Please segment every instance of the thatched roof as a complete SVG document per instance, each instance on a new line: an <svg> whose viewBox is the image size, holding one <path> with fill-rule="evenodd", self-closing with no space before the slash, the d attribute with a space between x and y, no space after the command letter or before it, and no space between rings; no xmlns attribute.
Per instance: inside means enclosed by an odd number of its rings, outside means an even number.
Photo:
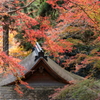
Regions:
<svg viewBox="0 0 100 100"><path fill-rule="evenodd" d="M52 70L51 71L55 72L56 74L64 80L68 82L71 81L82 80L83 78L79 76L69 72L62 68L60 67L62 66L60 66L48 57L44 56L44 52L40 51L42 52L38 51L38 53L36 47L35 50L22 61L19 63L20 65L24 66L27 70L24 71L25 75L26 74L32 69L33 69L36 64L39 63L40 60L44 62L47 66L48 67ZM11 83L15 81L16 79L16 77L12 75L8 75L8 77L4 79L0 82L0 86L6 85Z"/></svg>

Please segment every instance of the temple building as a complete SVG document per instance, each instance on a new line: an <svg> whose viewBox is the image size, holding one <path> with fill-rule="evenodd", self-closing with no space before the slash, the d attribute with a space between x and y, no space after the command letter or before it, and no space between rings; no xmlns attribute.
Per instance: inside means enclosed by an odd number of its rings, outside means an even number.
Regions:
<svg viewBox="0 0 100 100"><path fill-rule="evenodd" d="M24 71L25 77L24 79L21 79L33 86L62 86L70 83L70 81L74 81L75 82L79 80L82 80L83 78L79 76L67 71L60 66L55 62L47 56L44 53L44 52L38 43L36 43L36 45L32 53L29 55L23 60L19 63L19 64L23 66L26 70ZM1 86L7 85L14 84L16 80L16 77L13 75L8 75L8 77L3 79L0 83L0 87Z"/></svg>

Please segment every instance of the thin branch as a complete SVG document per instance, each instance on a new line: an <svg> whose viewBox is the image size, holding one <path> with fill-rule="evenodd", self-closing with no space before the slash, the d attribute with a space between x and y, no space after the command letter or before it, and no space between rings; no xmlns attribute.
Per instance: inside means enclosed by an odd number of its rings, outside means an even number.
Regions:
<svg viewBox="0 0 100 100"><path fill-rule="evenodd" d="M99 27L97 23L93 20L85 10L83 7L76 3L69 0L69 2L73 3L74 4L80 8L87 16L93 23Z"/></svg>
<svg viewBox="0 0 100 100"><path fill-rule="evenodd" d="M0 12L1 13L13 13L21 9L23 9L28 7L36 0L33 0L28 4L15 10L8 11L2 12Z"/></svg>

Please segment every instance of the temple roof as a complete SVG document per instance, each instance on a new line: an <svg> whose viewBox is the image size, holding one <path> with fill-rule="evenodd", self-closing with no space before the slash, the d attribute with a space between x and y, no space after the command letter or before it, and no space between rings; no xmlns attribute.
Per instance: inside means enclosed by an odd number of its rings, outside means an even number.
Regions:
<svg viewBox="0 0 100 100"><path fill-rule="evenodd" d="M23 60L18 64L22 65L26 70L23 72L26 74L31 70L33 69L35 65L41 61L44 62L51 71L55 72L55 74L59 76L61 78L67 82L72 81L82 80L83 78L77 75L67 71L64 69L60 67L62 66L60 66L51 59L49 57L45 56L43 51L41 48L40 50L35 47L34 51ZM5 77L0 83L0 86L6 85L11 83L15 81L16 79L17 78L13 75L8 75L6 79Z"/></svg>

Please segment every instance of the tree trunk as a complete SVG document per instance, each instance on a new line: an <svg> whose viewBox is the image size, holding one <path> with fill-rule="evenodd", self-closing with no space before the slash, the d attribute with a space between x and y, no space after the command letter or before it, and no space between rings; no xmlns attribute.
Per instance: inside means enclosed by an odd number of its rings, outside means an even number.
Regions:
<svg viewBox="0 0 100 100"><path fill-rule="evenodd" d="M8 56L9 54L9 24L8 20L9 22L8 18L4 18L3 33L3 52L5 52Z"/></svg>

